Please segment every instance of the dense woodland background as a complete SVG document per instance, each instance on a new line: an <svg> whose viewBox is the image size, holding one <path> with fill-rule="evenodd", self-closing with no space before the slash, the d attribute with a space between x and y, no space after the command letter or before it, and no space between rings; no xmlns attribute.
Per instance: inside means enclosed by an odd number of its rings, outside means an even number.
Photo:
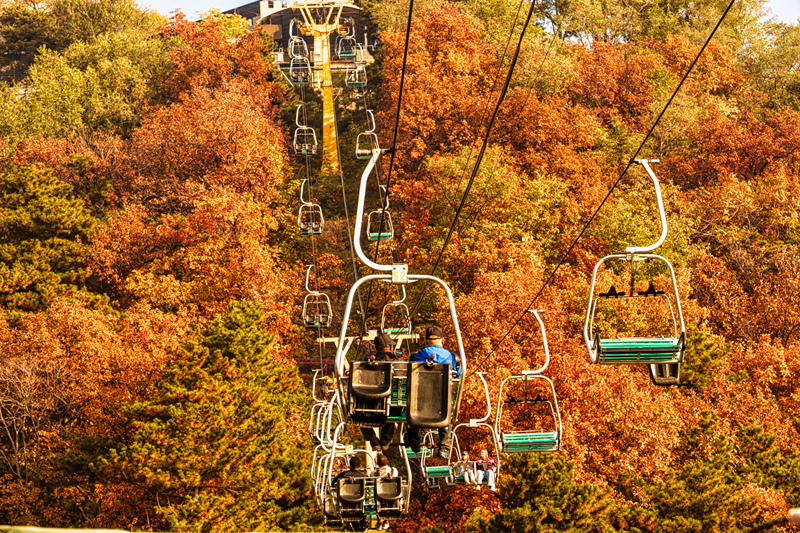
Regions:
<svg viewBox="0 0 800 533"><path fill-rule="evenodd" d="M313 337L299 326L304 270L316 250L320 288L334 299L338 321L353 276L339 173L321 172L319 156L311 161L315 199L324 207L327 226L314 245L296 229L299 184L308 169L288 150L298 91L284 83L270 61L274 42L238 18L211 13L198 24L177 13L167 21L127 0L15 0L2 6L0 56L5 84L0 95L0 524L199 531L321 528L308 474L312 447L306 428L311 399L307 375L294 360L319 356ZM642 368L590 366L580 333L592 267L600 256L652 240L658 229L652 189L640 168L628 173L535 304L544 309L553 360L547 374L555 381L565 426L562 452L508 458L498 493L457 488L419 494L397 531L748 531L800 503L800 27L771 21L761 0L738 0L642 153L658 158L671 232L661 252L676 266L685 316L691 332L681 387L655 388ZM437 272L454 290L469 361L486 371L494 395L503 376L542 362L539 329L530 315L494 350L554 268L627 163L728 3L721 0L549 0L539 3L481 169ZM487 120L509 62L504 50L514 19L517 37L528 5L502 0L417 0L390 195L397 239L380 256L408 262L411 272L429 273L445 239ZM383 147L391 143L408 4L392 0L363 0L366 22L380 43L363 98L344 88L336 96L349 213L363 162L352 157L355 135L366 128L365 105L375 108ZM439 293L410 290L409 301L422 300L414 324L448 323ZM658 313L627 315L620 311L606 319L618 332L655 327ZM374 288L366 319L373 328L392 293ZM468 389L462 419L484 409L478 386ZM309 124L321 128L320 100L306 93ZM486 437L475 433L463 443L472 450Z"/></svg>

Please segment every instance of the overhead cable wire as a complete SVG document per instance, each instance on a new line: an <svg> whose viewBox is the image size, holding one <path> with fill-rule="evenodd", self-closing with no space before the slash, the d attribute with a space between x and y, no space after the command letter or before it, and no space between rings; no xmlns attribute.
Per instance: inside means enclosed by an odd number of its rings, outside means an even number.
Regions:
<svg viewBox="0 0 800 533"><path fill-rule="evenodd" d="M533 307L536 301L551 281L559 269L564 263L588 228L620 182L634 163L637 157L665 113L670 106L686 80L728 13L736 0L731 1L698 53L683 76L666 104L662 110L622 172L613 184L606 195L569 247L533 298L514 323L493 348L475 367L470 375L474 374L497 349L522 320L527 312Z"/></svg>
<svg viewBox="0 0 800 533"><path fill-rule="evenodd" d="M525 0L520 0L516 14L511 26L507 40L491 87L487 93L483 109L481 113L480 125L484 123L489 109L490 100L501 74L503 66L517 22L520 13ZM461 184L467 173L467 169L471 160L474 149L474 143L471 143L467 157L465 160L464 167L457 185L454 189L456 193L460 188Z"/></svg>
<svg viewBox="0 0 800 533"><path fill-rule="evenodd" d="M350 225L349 216L349 212L342 166L340 163L339 168L340 179L347 231L349 247L355 282L359 279L358 267L355 256L352 230ZM340 145L338 141L338 121L336 111L335 102L333 108L334 126L337 133L337 151L338 159L341 163L341 154ZM366 323L366 315L364 303L361 294L360 287L357 293L358 299L362 317L362 322Z"/></svg>
<svg viewBox="0 0 800 533"><path fill-rule="evenodd" d="M521 31L519 41L511 61L507 75L502 89L487 127L479 153L471 175L460 203L457 209L447 235L443 243L436 261L429 274L432 276L437 268L443 256L445 250L451 238L472 186L476 178L490 138L491 132L497 117L498 113L507 93L513 73L517 63L521 48L523 39L531 20L536 2L532 1L527 17ZM417 301L410 314L413 316L422 301L424 296L424 292Z"/></svg>

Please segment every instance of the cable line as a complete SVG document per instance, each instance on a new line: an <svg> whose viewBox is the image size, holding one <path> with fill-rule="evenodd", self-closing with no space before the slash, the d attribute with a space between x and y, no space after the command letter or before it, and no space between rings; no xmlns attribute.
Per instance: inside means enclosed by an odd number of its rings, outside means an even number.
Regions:
<svg viewBox="0 0 800 533"><path fill-rule="evenodd" d="M637 157L684 83L736 0L731 0L721 17L681 80L664 107L624 169L597 208L569 247L531 301L515 322L503 336L497 344L473 369L472 373L476 372L497 349L519 323L525 315L533 306L538 298L553 278L557 271L563 264L587 229L630 168L634 163Z"/></svg>
<svg viewBox="0 0 800 533"><path fill-rule="evenodd" d="M436 261L429 274L432 276L437 268L443 256L445 250L453 233L472 186L477 175L490 138L491 131L496 120L497 115L506 95L519 55L523 39L530 22L536 3L532 1L527 17L522 29L518 45L515 51L502 89L486 130L481 148L468 183L449 230ZM424 291L410 313L413 315L422 301L424 295Z"/></svg>
<svg viewBox="0 0 800 533"><path fill-rule="evenodd" d="M353 237L350 225L348 207L342 165L339 165L340 182L342 190L343 203L347 228L348 240L350 247L350 252L354 276L356 282L359 278L358 268L353 247ZM361 295L360 289L357 294L362 317L362 323L366 323L366 316L365 307ZM338 122L335 104L333 110L334 128L338 131ZM337 141L337 150L339 161L342 161L339 143Z"/></svg>

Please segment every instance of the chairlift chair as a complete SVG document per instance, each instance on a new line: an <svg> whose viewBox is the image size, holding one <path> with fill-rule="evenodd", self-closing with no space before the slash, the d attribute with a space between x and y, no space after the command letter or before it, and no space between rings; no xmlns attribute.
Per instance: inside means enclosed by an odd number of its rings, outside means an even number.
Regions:
<svg viewBox="0 0 800 533"><path fill-rule="evenodd" d="M337 382L341 397L346 398L347 405L345 409L348 413L353 412L352 402L357 401L363 384L366 394L361 397L379 404L386 393L388 371L384 367L374 366L374 378L362 367L358 369L361 376L355 388L350 386L351 376L355 375L352 368L360 363L346 361L347 347L346 338L354 299L363 284L378 281L399 285L421 281L434 282L445 292L452 322L455 345L452 349L460 366L460 375L455 375L449 364L422 362L391 361L392 388L390 392L389 411L385 420L405 420L409 425L423 429L437 429L451 426L451 420L457 419L467 367L467 360L461 336L452 292L445 282L433 276L408 273L407 264L379 264L367 257L361 247L361 238L355 238L353 242L356 254L365 265L382 273L363 276L350 287L345 305L338 342L335 362ZM360 236L365 219L364 208L368 179L381 154L381 150L375 150L369 163L362 173L355 219L354 235ZM395 385L405 381L405 397L403 402L393 406L395 399ZM383 416L383 406L376 406L376 416ZM377 388L374 392L368 389L373 385Z"/></svg>
<svg viewBox="0 0 800 533"><path fill-rule="evenodd" d="M644 364L651 365L650 370L654 382L661 385L677 384L679 377L679 366L686 346L686 334L675 273L671 263L665 258L656 254L650 253L663 243L667 234L667 222L659 182L649 165L649 160L643 159L636 161L643 166L654 183L662 228L661 236L653 245L641 247L635 246L627 247L625 253L615 253L600 259L594 268L591 280L589 300L583 330L585 342L589 353L590 361L595 364ZM631 298L662 298L666 301L672 320L672 336L640 336L617 338L603 337L593 329L598 302L609 299L624 301ZM619 291L613 286L606 292L594 296L597 276L600 266L607 262L617 261L628 264L630 269L630 282L627 295L624 291ZM651 282L645 291L636 290L636 278L637 264L643 261L653 261L666 266L671 276L671 295L655 288ZM657 368L652 365L673 365L668 367Z"/></svg>
<svg viewBox="0 0 800 533"><path fill-rule="evenodd" d="M352 61L356 59L357 55L358 44L354 36L348 34L348 35L337 38L337 57L342 60Z"/></svg>
<svg viewBox="0 0 800 533"><path fill-rule="evenodd" d="M374 115L371 110L367 110L368 120L371 124L371 128L364 132L358 134L356 141L356 157L359 159L371 159L374 150L379 149L379 145L378 138L375 132L376 127L375 122Z"/></svg>
<svg viewBox="0 0 800 533"><path fill-rule="evenodd" d="M383 201L383 205L377 209L369 213L367 220L367 226L366 231L368 240L372 241L385 240L389 240L393 239L394 235L392 220L391 216L388 210L389 204L388 192L386 186L380 186L381 197Z"/></svg>
<svg viewBox="0 0 800 533"><path fill-rule="evenodd" d="M329 518L335 523L339 520L345 523L359 522L365 519L372 522L378 519L393 520L407 512L410 502L412 473L408 458L403 453L406 476L388 477L379 477L370 475L375 468L373 455L365 449L357 449L339 444L339 439L345 424L341 423L337 428L333 435L332 452L326 457L327 461L324 469L319 469L315 472L317 481L321 478L321 492L332 502L326 509L326 522ZM334 482L334 459L339 458L346 463L355 454L362 454L366 460L363 477L343 478Z"/></svg>
<svg viewBox="0 0 800 533"><path fill-rule="evenodd" d="M329 297L326 294L310 288L310 273L314 265L309 265L306 274L305 286L308 293L305 297L302 313L304 324L307 329L316 329L327 328L331 326L332 318L332 309Z"/></svg>
<svg viewBox="0 0 800 533"><path fill-rule="evenodd" d="M363 132L358 134L356 141L356 155L357 159L370 159L374 150L380 147L377 135L373 132Z"/></svg>
<svg viewBox="0 0 800 533"><path fill-rule="evenodd" d="M506 453L518 453L540 451L556 451L561 447L562 433L562 427L555 389L551 380L545 376L528 371L522 371L524 373L507 377L501 384L498 401L498 409L495 422L495 429L501 450ZM504 430L503 426L504 418L504 407L511 404L534 405L546 405L553 422L551 429L533 428L516 428ZM523 385L523 397L510 399L503 396L507 390L506 385L513 381L521 381ZM536 381L544 382L547 386L548 397L543 397L539 394L533 396L530 392L530 384Z"/></svg>
<svg viewBox="0 0 800 533"><path fill-rule="evenodd" d="M311 83L312 75L311 63L307 57L293 57L290 62L289 73L289 77L292 82L303 84Z"/></svg>
<svg viewBox="0 0 800 533"><path fill-rule="evenodd" d="M518 453L538 451L555 451L560 448L562 439L562 425L556 392L552 381L541 373L549 366L550 356L545 327L538 310L529 310L535 317L540 327L545 355L545 362L540 368L533 370L526 370L506 378L501 383L499 391L494 428L501 450L506 453ZM508 412L504 418L504 407L508 405L519 405L536 407L546 406L545 410L552 422L549 428L517 427L506 429ZM514 382L522 382L522 397L509 397L507 385ZM545 385L538 389L535 397L530 390L533 383ZM542 392L547 393L543 398ZM529 420L532 417L523 417Z"/></svg>
<svg viewBox="0 0 800 533"><path fill-rule="evenodd" d="M294 135L294 140L293 144L296 154L307 155L314 155L317 151L317 140L315 131L312 127L302 126L296 129Z"/></svg>
<svg viewBox="0 0 800 533"><path fill-rule="evenodd" d="M451 453L448 459L448 465L454 466L450 477L445 480L448 485L462 485L467 483L464 474L456 472L452 454L454 449L456 453L456 459L460 462L463 456L457 434L459 429L466 428L479 428L488 430L494 450L492 457L496 458L495 482L499 481L501 468L500 447L495 429L491 424L486 422L490 418L492 409L490 396L487 383L482 372L475 372L482 382L487 409L485 415L481 418L475 419L471 419L467 422L458 424L452 429L453 446L451 447ZM476 457L472 463L478 462L478 458Z"/></svg>
<svg viewBox="0 0 800 533"><path fill-rule="evenodd" d="M391 215L387 209L379 208L369 213L367 224L367 236L368 240L373 241L384 240L382 241L392 240L394 236L392 220Z"/></svg>
<svg viewBox="0 0 800 533"><path fill-rule="evenodd" d="M308 57L308 48L304 39L299 35L294 33L296 25L302 25L301 21L297 19L293 19L290 23L289 28L289 55L293 58L297 58Z"/></svg>
<svg viewBox="0 0 800 533"><path fill-rule="evenodd" d="M345 70L345 85L349 87L365 87L367 83L366 71L362 65L358 64Z"/></svg>
<svg viewBox="0 0 800 533"><path fill-rule="evenodd" d="M411 315L408 306L404 303L406 296L405 287L401 286L399 290L402 290L402 298L384 305L381 317L381 330L393 337L401 335L410 335L412 331Z"/></svg>
<svg viewBox="0 0 800 533"><path fill-rule="evenodd" d="M321 207L316 204L305 204L300 206L298 214L298 225L301 232L308 235L320 235L324 227L324 219Z"/></svg>
<svg viewBox="0 0 800 533"><path fill-rule="evenodd" d="M332 310L329 297L324 293L313 292L305 296L303 308L303 318L306 329L322 329L329 328L332 323Z"/></svg>
<svg viewBox="0 0 800 533"><path fill-rule="evenodd" d="M299 104L296 111L296 123L297 127L294 134L294 140L293 144L295 151L295 153L305 155L312 155L317 153L317 137L314 129L301 122L300 112L303 105Z"/></svg>

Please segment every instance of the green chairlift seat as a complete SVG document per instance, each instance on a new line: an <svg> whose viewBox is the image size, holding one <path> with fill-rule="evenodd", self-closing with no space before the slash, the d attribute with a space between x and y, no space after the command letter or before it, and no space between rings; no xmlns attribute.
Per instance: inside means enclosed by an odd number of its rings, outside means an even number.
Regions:
<svg viewBox="0 0 800 533"><path fill-rule="evenodd" d="M519 432L509 432L501 433L500 438L500 443L503 451L507 453L534 452L545 452L558 450L560 446L560 441L558 431L527 432L521 431Z"/></svg>
<svg viewBox="0 0 800 533"><path fill-rule="evenodd" d="M654 364L677 363L685 345L685 337L683 333L679 338L663 337L603 338L598 335L595 336L595 346L598 356L596 364Z"/></svg>

